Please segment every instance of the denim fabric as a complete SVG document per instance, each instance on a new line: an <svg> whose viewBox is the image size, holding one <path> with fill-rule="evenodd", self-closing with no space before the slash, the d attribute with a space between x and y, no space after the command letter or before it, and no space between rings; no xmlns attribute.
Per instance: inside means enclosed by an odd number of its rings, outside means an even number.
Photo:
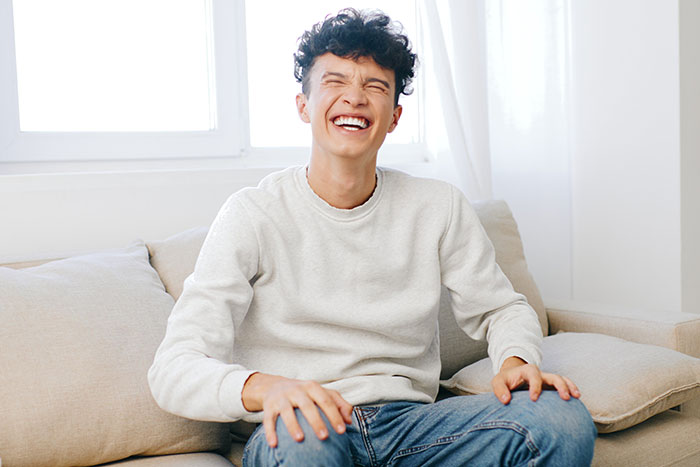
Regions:
<svg viewBox="0 0 700 467"><path fill-rule="evenodd" d="M513 398L509 405L503 406L493 394L453 397L431 404L407 402L395 402L379 406L361 406L354 409L353 424L348 427L346 434L339 435L329 428L330 437L321 442L297 409L297 415L305 434L305 440L299 443L291 439L281 419L277 421L278 447L274 449L268 448L262 425L257 429L246 445L243 460L244 467L273 466L455 466L580 466L591 465L596 430L590 415L582 403L575 399L563 401L555 391L543 391L537 402L532 402L527 391L513 392Z"/></svg>

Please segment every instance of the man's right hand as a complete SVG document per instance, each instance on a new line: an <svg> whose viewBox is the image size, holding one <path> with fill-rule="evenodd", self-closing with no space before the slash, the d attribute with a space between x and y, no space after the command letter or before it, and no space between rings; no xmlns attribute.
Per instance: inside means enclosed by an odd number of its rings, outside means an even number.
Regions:
<svg viewBox="0 0 700 467"><path fill-rule="evenodd" d="M351 424L353 407L336 391L323 388L320 384L314 381L298 380L260 373L254 373L248 379L244 385L241 396L244 407L250 412L263 411L263 424L268 445L273 448L277 446L276 425L277 417L280 416L292 438L299 442L304 439L304 434L297 420L294 409L298 407L320 440L328 438L327 428L318 410L320 408L337 433L341 434L345 432L346 424Z"/></svg>

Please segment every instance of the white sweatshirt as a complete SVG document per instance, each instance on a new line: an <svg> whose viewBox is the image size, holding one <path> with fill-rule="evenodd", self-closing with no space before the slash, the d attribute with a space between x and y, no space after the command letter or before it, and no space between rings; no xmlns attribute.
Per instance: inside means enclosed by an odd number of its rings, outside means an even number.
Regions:
<svg viewBox="0 0 700 467"><path fill-rule="evenodd" d="M241 400L242 386L254 371L317 382L339 392L352 406L401 400L432 402L438 392L440 365L437 320L441 283L451 291L452 304L458 324L472 339L487 339L495 373L507 357L518 356L539 366L542 335L536 313L516 291L495 262L494 250L470 204L458 190L444 182L413 177L397 171L377 168L377 186L369 201L349 211L332 207L314 193L305 178L305 167L293 167L266 177L257 187L244 189L231 196L220 210L203 245L193 274L185 282L184 290L169 318L166 334L147 377L153 394L162 409L188 418L215 421L262 421L262 413L246 412Z"/></svg>

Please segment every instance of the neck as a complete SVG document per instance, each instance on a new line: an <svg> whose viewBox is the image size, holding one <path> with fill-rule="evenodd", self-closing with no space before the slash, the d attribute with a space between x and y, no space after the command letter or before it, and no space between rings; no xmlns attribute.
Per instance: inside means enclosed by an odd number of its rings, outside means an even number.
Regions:
<svg viewBox="0 0 700 467"><path fill-rule="evenodd" d="M376 158L362 164L342 163L331 161L327 159L316 158L312 156L307 169L307 177L309 185L316 194L330 205L339 209L352 209L365 203L372 195L376 186Z"/></svg>

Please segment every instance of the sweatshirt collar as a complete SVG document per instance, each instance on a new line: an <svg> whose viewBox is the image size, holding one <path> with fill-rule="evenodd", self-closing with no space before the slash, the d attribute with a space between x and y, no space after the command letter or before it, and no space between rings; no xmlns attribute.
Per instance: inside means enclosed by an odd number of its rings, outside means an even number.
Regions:
<svg viewBox="0 0 700 467"><path fill-rule="evenodd" d="M296 171L296 177L297 185L303 193L305 200L311 204L316 209L326 216L339 221L351 221L359 219L369 214L376 206L381 198L383 190L383 181L384 175L382 169L377 167L375 172L376 176L376 185L374 191L368 200L359 206L351 209L340 209L330 205L323 199L316 194L310 186L306 176L307 170L307 166L300 166Z"/></svg>

